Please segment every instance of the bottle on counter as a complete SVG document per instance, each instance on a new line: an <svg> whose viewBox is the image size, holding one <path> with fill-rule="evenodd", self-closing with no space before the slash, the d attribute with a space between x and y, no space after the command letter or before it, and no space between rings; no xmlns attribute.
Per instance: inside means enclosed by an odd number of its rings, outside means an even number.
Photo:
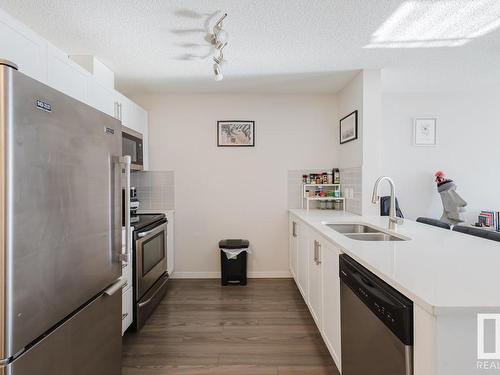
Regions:
<svg viewBox="0 0 500 375"><path fill-rule="evenodd" d="M303 175L302 178L303 184L307 184L308 182L308 175Z"/></svg>
<svg viewBox="0 0 500 375"><path fill-rule="evenodd" d="M332 172L333 174L333 183L336 184L340 184L340 172L338 168L334 168Z"/></svg>
<svg viewBox="0 0 500 375"><path fill-rule="evenodd" d="M320 174L316 174L315 176L316 184L320 184L322 183L321 176Z"/></svg>

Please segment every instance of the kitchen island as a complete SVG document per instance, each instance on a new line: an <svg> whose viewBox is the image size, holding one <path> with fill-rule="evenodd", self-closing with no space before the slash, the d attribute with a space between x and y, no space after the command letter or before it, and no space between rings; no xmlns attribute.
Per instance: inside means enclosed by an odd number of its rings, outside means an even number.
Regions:
<svg viewBox="0 0 500 375"><path fill-rule="evenodd" d="M349 238L331 228L326 224L345 223L362 223L387 231L388 217L360 216L345 212L291 209L290 214L290 269L336 363L341 369L340 318L340 304L338 266L338 255L344 252L374 274L406 296L414 302L414 375L481 374L487 373L484 368L496 365L490 360L478 359L477 313L500 314L500 294L497 289L500 284L500 245L495 242L406 220L394 233L408 240L404 241L361 241ZM321 262L316 262L316 243L321 247Z"/></svg>

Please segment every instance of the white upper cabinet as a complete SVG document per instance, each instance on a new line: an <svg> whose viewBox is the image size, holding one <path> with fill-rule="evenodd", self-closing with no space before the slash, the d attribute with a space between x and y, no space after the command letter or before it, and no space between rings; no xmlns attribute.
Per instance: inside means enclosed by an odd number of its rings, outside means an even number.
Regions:
<svg viewBox="0 0 500 375"><path fill-rule="evenodd" d="M98 82L89 78L87 86L87 104L111 116L116 117L115 112L115 108L114 91L108 88L103 86Z"/></svg>
<svg viewBox="0 0 500 375"><path fill-rule="evenodd" d="M48 48L48 57L47 84L52 87L82 102L87 102L87 84L89 80L90 74L71 60L64 54L50 45Z"/></svg>
<svg viewBox="0 0 500 375"><path fill-rule="evenodd" d="M47 66L46 51L46 41L34 33L28 28L8 15L0 9L0 59L5 59L17 64L21 72L42 82L46 83Z"/></svg>
<svg viewBox="0 0 500 375"><path fill-rule="evenodd" d="M122 120L122 124L142 134L143 138L143 156L144 170L148 169L149 164L148 151L148 112L113 88L114 80L114 73L92 56L73 56L73 59L23 24L0 9L0 59L9 60L16 64L21 72L101 111Z"/></svg>

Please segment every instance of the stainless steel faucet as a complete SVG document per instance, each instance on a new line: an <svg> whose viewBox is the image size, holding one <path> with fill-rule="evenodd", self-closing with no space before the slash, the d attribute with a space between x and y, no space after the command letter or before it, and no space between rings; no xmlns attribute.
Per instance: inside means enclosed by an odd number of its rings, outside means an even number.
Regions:
<svg viewBox="0 0 500 375"><path fill-rule="evenodd" d="M404 222L402 219L397 217L396 210L396 197L395 186L394 181L390 178L386 176L381 176L383 177L379 177L375 183L372 199L372 203L376 204L380 199L379 192L378 194L380 184L383 180L387 180L390 185L390 201L389 222L389 230L397 230L397 224L403 224Z"/></svg>

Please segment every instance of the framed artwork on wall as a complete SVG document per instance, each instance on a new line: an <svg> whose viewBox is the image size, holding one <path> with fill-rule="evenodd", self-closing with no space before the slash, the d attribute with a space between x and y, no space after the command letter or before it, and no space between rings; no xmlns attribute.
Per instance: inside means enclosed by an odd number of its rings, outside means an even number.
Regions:
<svg viewBox="0 0 500 375"><path fill-rule="evenodd" d="M237 120L235 121L217 121L217 147L255 147L255 121L243 121Z"/></svg>
<svg viewBox="0 0 500 375"><path fill-rule="evenodd" d="M340 145L357 139L358 137L358 111L356 110L343 118L339 120L340 136Z"/></svg>
<svg viewBox="0 0 500 375"><path fill-rule="evenodd" d="M415 118L414 121L413 142L415 146L437 146L437 118L421 118Z"/></svg>

